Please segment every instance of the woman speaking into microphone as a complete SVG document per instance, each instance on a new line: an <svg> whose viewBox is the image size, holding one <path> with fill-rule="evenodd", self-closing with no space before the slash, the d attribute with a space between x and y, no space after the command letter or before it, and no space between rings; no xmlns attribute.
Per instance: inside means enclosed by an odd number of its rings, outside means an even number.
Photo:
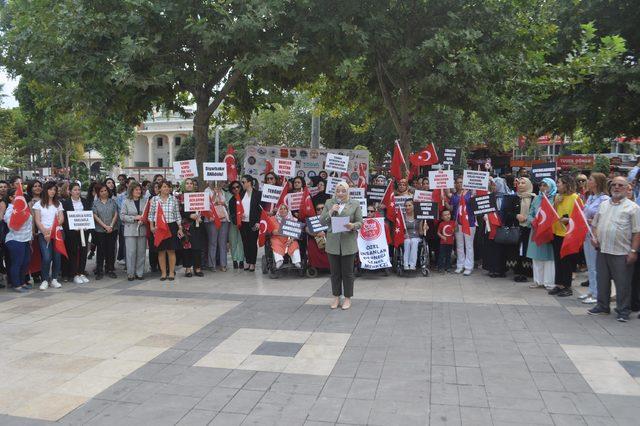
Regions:
<svg viewBox="0 0 640 426"><path fill-rule="evenodd" d="M346 183L342 182L335 187L335 196L327 201L321 215L320 222L328 227L326 242L326 251L328 255L330 265L332 288L334 299L330 307L335 310L339 305L343 287L345 298L341 309L349 309L351 305L350 299L353 295L354 275L354 262L355 256L358 251L357 242L357 232L363 224L362 212L358 201L349 199L349 188Z"/></svg>

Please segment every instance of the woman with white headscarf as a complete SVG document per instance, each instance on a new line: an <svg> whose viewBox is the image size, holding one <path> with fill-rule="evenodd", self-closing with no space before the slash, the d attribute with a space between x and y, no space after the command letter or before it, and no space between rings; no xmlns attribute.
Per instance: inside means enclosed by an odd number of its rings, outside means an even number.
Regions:
<svg viewBox="0 0 640 426"><path fill-rule="evenodd" d="M520 210L516 217L520 228L520 239L518 243L517 261L514 270L515 275L514 280L517 282L524 282L528 281L527 277L532 277L532 271L531 263L527 256L527 250L530 232L530 224L528 217L534 195L533 192L533 186L530 180L525 177L521 177L516 180L517 186L517 195L520 200Z"/></svg>

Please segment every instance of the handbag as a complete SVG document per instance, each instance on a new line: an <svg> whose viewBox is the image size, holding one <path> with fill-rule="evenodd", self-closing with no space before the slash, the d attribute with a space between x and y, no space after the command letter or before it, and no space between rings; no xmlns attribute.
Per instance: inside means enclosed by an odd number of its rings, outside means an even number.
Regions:
<svg viewBox="0 0 640 426"><path fill-rule="evenodd" d="M520 226L502 226L497 229L495 237L495 242L502 245L518 245L520 238Z"/></svg>

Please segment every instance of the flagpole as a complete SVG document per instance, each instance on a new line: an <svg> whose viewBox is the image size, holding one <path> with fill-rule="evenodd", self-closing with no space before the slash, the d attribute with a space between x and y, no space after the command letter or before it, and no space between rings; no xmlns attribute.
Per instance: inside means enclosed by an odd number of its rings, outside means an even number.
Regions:
<svg viewBox="0 0 640 426"><path fill-rule="evenodd" d="M581 215L587 226L588 232L591 238L594 239L594 236L592 232L591 227L588 222L581 207L579 205L577 200L578 199L574 200L574 208L578 207L579 212Z"/></svg>

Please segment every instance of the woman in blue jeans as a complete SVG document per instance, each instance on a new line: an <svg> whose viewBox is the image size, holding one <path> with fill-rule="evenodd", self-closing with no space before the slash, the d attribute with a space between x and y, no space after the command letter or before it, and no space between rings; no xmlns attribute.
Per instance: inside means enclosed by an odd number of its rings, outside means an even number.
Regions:
<svg viewBox="0 0 640 426"><path fill-rule="evenodd" d="M33 209L35 224L38 232L37 237L40 249L42 262L42 282L40 286L40 290L46 290L50 286L54 288L59 288L62 286L57 279L60 273L61 265L61 259L60 255L54 248L54 244L52 240L52 233L56 231L52 229L56 216L60 227L64 221L63 210L62 205L58 198L58 189L55 182L47 182L44 186L40 201L34 204Z"/></svg>
<svg viewBox="0 0 640 426"><path fill-rule="evenodd" d="M31 287L26 281L26 277L31 256L31 243L33 232L33 219L30 214L26 221L20 226L14 229L9 226L5 244L10 260L7 272L13 291L21 293L27 292ZM4 222L9 225L14 206L9 204L4 215ZM8 201L12 203L15 195L15 189L8 190Z"/></svg>

